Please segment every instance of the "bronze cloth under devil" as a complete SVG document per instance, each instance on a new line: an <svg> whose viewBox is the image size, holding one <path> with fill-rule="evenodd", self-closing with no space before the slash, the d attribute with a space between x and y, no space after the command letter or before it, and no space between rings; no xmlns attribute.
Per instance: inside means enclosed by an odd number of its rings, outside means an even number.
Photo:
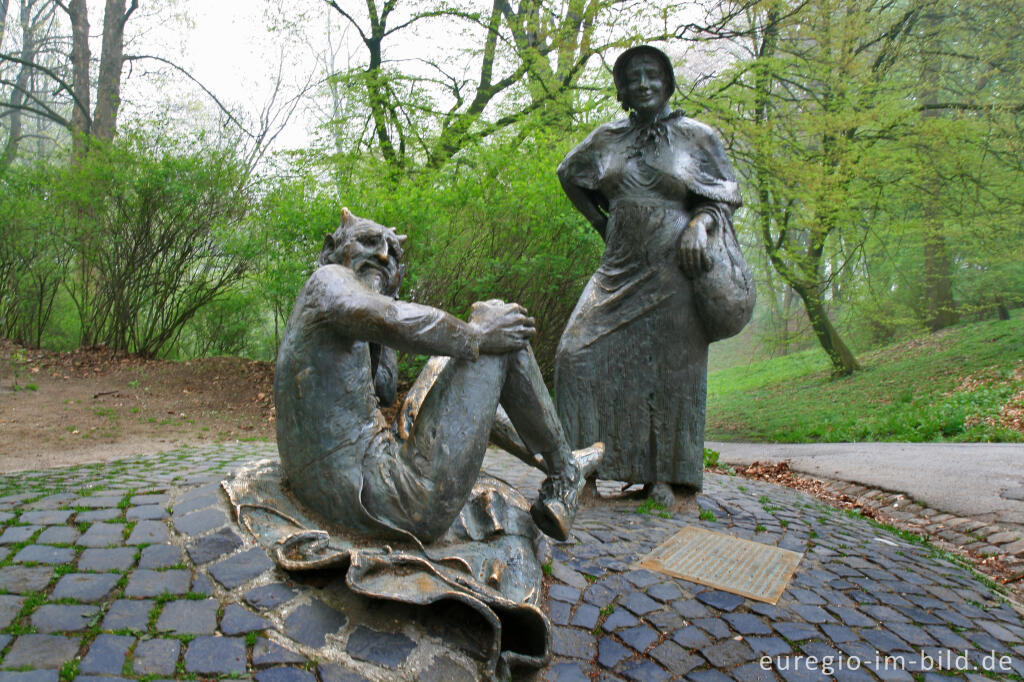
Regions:
<svg viewBox="0 0 1024 682"><path fill-rule="evenodd" d="M731 213L742 202L735 176L718 137L709 126L667 109L648 125L641 125L635 116L600 126L565 158L557 170L563 184L582 189L594 204L608 214L602 263L586 286L563 333L556 358L555 388L557 409L571 444L604 441L607 450L597 475L603 479L648 483L663 482L701 488L702 475L708 343L737 333L750 318L754 300L753 282L736 240ZM708 248L713 266L692 279L683 274L679 261L679 237L697 212L707 213L715 221Z"/></svg>

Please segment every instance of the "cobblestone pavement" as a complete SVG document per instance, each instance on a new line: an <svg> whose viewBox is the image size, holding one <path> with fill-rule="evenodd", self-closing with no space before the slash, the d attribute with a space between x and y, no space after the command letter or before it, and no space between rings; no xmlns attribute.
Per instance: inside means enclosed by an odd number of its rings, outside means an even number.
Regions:
<svg viewBox="0 0 1024 682"><path fill-rule="evenodd" d="M754 461L762 468L785 465L792 478L820 483L826 495L843 498L879 520L927 536L938 544L958 548L1010 586L1019 601L1024 601L1024 479L1019 464L1024 455L1024 445L1011 443L844 443L785 444L710 442L706 445L721 452L720 463L734 466L741 471Z"/></svg>
<svg viewBox="0 0 1024 682"><path fill-rule="evenodd" d="M804 482L809 481L820 485L817 492L845 505L850 505L877 520L894 527L924 536L937 546L967 555L979 570L1004 583L1011 598L1024 604L1024 524L997 523L982 519L936 510L900 492L875 489L854 483L797 472L789 482L799 489Z"/></svg>
<svg viewBox="0 0 1024 682"><path fill-rule="evenodd" d="M525 677L534 680L837 680L984 679L1020 679L1024 671L1024 619L966 569L929 546L917 544L793 490L733 477L709 475L698 513L672 515L623 498L582 510L570 542L551 544L546 602L553 626L553 661L547 669ZM243 462L275 455L272 445L241 445L182 450L104 464L7 475L0 480L0 681L241 678L270 682L386 680L472 680L478 678L479 633L474 624L358 597L317 574L299 578L281 574L232 521L218 482ZM696 525L806 553L793 580L776 607L633 567L636 561L684 525ZM534 495L540 476L505 455L491 453L486 468Z"/></svg>

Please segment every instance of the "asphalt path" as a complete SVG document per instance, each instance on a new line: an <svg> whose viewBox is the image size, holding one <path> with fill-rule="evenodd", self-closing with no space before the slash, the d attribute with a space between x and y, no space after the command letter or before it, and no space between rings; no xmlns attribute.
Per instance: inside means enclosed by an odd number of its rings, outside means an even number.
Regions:
<svg viewBox="0 0 1024 682"><path fill-rule="evenodd" d="M1024 524L1024 444L872 443L771 444L724 442L707 442L707 446L721 453L721 462L735 466L755 462L787 462L794 471L851 482L874 488L903 493L935 509L959 515L1006 523Z"/></svg>

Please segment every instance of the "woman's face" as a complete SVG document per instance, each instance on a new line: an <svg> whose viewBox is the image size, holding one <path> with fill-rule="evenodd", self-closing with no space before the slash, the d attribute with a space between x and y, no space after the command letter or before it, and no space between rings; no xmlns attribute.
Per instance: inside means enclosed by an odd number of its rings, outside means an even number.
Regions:
<svg viewBox="0 0 1024 682"><path fill-rule="evenodd" d="M653 55L639 54L630 60L624 72L624 88L625 102L629 108L641 114L655 114L661 111L667 102L670 94L666 88L667 78L663 71L661 63Z"/></svg>

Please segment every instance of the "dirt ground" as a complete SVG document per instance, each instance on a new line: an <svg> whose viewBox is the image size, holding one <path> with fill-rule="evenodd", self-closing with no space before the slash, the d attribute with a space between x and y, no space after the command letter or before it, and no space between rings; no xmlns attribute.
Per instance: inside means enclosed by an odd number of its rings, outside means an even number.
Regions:
<svg viewBox="0 0 1024 682"><path fill-rule="evenodd" d="M202 442L273 439L275 430L272 391L273 368L271 363L224 357L181 362L150 360L118 355L101 348L61 353L25 349L0 339L0 473L111 460Z"/></svg>

